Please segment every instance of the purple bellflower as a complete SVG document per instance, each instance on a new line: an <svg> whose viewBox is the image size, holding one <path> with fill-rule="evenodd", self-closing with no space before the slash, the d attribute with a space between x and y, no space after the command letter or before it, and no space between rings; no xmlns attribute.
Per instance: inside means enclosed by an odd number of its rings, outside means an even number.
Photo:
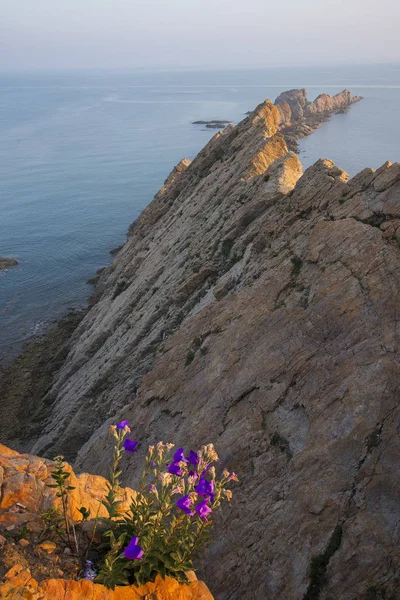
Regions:
<svg viewBox="0 0 400 600"><path fill-rule="evenodd" d="M209 515L212 511L212 509L207 505L208 501L207 499L203 499L200 503L195 506L195 510L201 518L207 521L208 521L208 519L207 515Z"/></svg>
<svg viewBox="0 0 400 600"><path fill-rule="evenodd" d="M182 510L182 511L191 516L195 515L194 514L191 510L192 499L191 499L189 495L186 495L182 497L176 502L176 506Z"/></svg>
<svg viewBox="0 0 400 600"><path fill-rule="evenodd" d="M178 448L174 454L173 457L174 462L190 462L185 458L184 453L184 449L182 448Z"/></svg>
<svg viewBox="0 0 400 600"><path fill-rule="evenodd" d="M197 453L192 450L191 450L189 454L188 460L193 466L197 466L198 462L199 464L199 460L197 454Z"/></svg>
<svg viewBox="0 0 400 600"><path fill-rule="evenodd" d="M119 429L124 429L129 424L128 420L124 420L119 423L116 424L116 428Z"/></svg>
<svg viewBox="0 0 400 600"><path fill-rule="evenodd" d="M180 462L172 462L168 467L168 472L173 475L180 476L181 474L181 469L179 463Z"/></svg>
<svg viewBox="0 0 400 600"><path fill-rule="evenodd" d="M211 482L207 481L204 477L201 477L196 487L195 485L195 490L199 495L203 496L210 495L214 494L214 483L212 480Z"/></svg>
<svg viewBox="0 0 400 600"><path fill-rule="evenodd" d="M139 537L135 536L131 538L131 539L128 545L124 551L124 557L129 560L141 560L144 554L144 552L139 545Z"/></svg>
<svg viewBox="0 0 400 600"><path fill-rule="evenodd" d="M138 442L136 441L131 440L127 438L123 443L123 445L124 449L128 452L135 452L137 449Z"/></svg>
<svg viewBox="0 0 400 600"><path fill-rule="evenodd" d="M213 501L214 503L214 481L210 481L210 482L203 477L201 477L198 484L194 488L198 495L203 496L209 497L212 503Z"/></svg>

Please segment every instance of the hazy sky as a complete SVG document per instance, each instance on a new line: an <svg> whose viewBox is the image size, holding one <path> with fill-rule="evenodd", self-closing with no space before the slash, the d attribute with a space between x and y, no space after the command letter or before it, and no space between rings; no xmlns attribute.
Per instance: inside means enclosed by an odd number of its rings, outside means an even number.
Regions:
<svg viewBox="0 0 400 600"><path fill-rule="evenodd" d="M106 0L0 0L0 69L61 68L87 68L244 66L355 63L400 62L400 3L396 0Z"/></svg>

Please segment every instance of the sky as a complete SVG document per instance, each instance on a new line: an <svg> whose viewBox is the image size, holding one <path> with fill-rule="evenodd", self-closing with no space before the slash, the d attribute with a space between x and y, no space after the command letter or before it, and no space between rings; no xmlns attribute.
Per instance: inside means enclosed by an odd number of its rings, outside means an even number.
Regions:
<svg viewBox="0 0 400 600"><path fill-rule="evenodd" d="M0 70L100 68L178 68L317 65L325 64L400 63L400 44L398 34L400 23L400 2L394 0L254 0L0 0Z"/></svg>

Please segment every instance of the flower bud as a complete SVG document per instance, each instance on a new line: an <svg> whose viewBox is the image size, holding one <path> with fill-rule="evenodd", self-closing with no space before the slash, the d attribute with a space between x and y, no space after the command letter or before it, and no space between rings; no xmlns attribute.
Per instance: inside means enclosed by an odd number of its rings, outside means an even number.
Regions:
<svg viewBox="0 0 400 600"><path fill-rule="evenodd" d="M229 502L232 498L232 494L231 490L228 489L224 491L225 496Z"/></svg>

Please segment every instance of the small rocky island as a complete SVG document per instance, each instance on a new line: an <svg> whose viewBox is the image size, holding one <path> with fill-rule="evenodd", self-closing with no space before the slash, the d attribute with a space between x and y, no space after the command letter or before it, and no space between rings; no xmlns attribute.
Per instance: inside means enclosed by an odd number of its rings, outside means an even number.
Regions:
<svg viewBox="0 0 400 600"><path fill-rule="evenodd" d="M206 128L215 129L221 129L226 128L224 127L232 122L228 120L212 120L208 121L200 120L192 123L192 124L199 125L205 125Z"/></svg>
<svg viewBox="0 0 400 600"><path fill-rule="evenodd" d="M13 267L18 265L18 261L16 259L12 258L0 257L0 270L3 270L8 268Z"/></svg>

